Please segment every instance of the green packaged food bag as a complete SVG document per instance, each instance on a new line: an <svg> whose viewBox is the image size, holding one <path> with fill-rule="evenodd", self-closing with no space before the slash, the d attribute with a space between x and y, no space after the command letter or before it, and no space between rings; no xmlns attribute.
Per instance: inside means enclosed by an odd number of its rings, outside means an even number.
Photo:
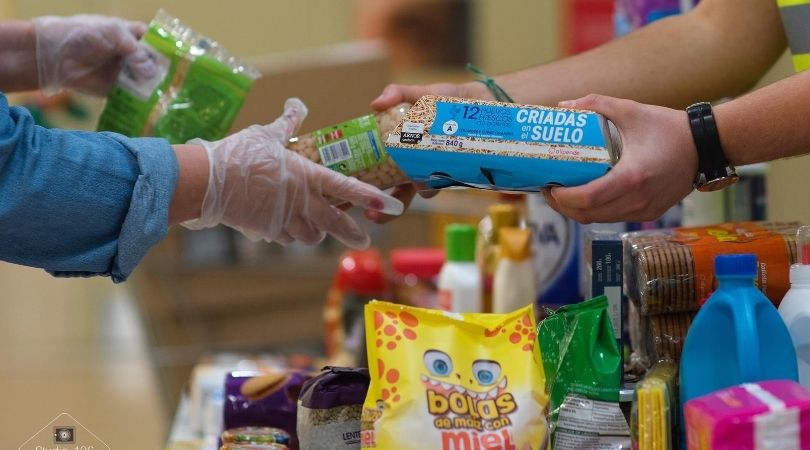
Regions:
<svg viewBox="0 0 810 450"><path fill-rule="evenodd" d="M157 75L149 79L136 79L128 70L123 70L107 98L107 102L98 124L98 131L114 131L131 137L144 136L156 136L165 138L173 144L184 143L193 138L216 140L225 136L240 110L253 83L260 75L257 70L230 56L227 51L214 41L190 29L176 18L161 10L152 21L142 39L159 69Z"/></svg>
<svg viewBox="0 0 810 450"><path fill-rule="evenodd" d="M562 307L538 325L538 336L549 393L549 408L553 450L571 450L583 448L598 448L604 450L614 450L630 448L630 430L619 405L619 391L622 375L621 357L607 309L608 302L607 297L601 295L591 300Z"/></svg>

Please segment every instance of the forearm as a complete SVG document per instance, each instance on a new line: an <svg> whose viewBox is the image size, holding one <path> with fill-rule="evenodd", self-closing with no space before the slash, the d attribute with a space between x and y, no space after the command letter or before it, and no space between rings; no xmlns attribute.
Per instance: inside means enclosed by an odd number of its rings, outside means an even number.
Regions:
<svg viewBox="0 0 810 450"><path fill-rule="evenodd" d="M33 24L29 21L9 21L0 23L0 91L9 92L31 90L38 89L38 77L36 55L36 39Z"/></svg>
<svg viewBox="0 0 810 450"><path fill-rule="evenodd" d="M631 99L641 102L680 108L695 101L738 95L750 89L779 56L786 46L776 2L772 0L704 0L697 8L688 14L660 21L615 41L579 55L495 78L497 82L518 102L552 105L559 101L596 93ZM473 90L486 97L479 87L470 85Z"/></svg>
<svg viewBox="0 0 810 450"><path fill-rule="evenodd" d="M735 165L744 165L804 154L810 151L810 72L804 72L773 84L715 108L715 115L723 149L731 163Z"/></svg>
<svg viewBox="0 0 810 450"><path fill-rule="evenodd" d="M177 182L170 206L169 213L169 225L175 225L187 221L196 219L200 216L202 203L208 186L209 174L209 162L206 150L201 146L185 144L187 145L175 145L174 150L178 164L178 175Z"/></svg>

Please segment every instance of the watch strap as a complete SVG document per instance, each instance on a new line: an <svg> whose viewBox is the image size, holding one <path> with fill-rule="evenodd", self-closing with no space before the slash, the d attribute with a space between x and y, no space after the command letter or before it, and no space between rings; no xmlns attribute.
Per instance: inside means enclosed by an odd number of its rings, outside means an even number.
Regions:
<svg viewBox="0 0 810 450"><path fill-rule="evenodd" d="M709 181L729 176L730 164L723 152L716 123L711 105L707 103L699 103L686 108L694 141L698 156L698 174L703 175L704 180Z"/></svg>

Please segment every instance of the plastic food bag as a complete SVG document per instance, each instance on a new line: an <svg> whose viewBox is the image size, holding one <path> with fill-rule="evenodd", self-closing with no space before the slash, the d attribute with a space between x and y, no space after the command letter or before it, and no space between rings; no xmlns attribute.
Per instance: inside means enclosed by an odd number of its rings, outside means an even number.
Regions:
<svg viewBox="0 0 810 450"><path fill-rule="evenodd" d="M623 235L626 294L629 299L637 304L641 315L665 314L697 311L714 289L714 256L727 253L749 253L756 254L761 264L758 286L777 306L789 288L789 268L796 260L796 249L795 236L799 224L795 222L742 222L718 224L713 226L635 232Z"/></svg>
<svg viewBox="0 0 810 450"><path fill-rule="evenodd" d="M448 450L508 449L535 450L548 448L545 379L536 338L533 307L529 306L508 314L459 314L372 301L366 308L365 313L371 385L363 407L361 426L361 447L389 450L443 449Z"/></svg>
<svg viewBox="0 0 810 450"><path fill-rule="evenodd" d="M298 401L297 430L301 450L360 449L360 424L362 405L368 390L370 380L368 370L347 368L327 367L321 374L305 383Z"/></svg>
<svg viewBox="0 0 810 450"><path fill-rule="evenodd" d="M607 297L600 296L591 300L564 306L542 321L538 329L539 339L545 372L548 377L550 400L549 408L552 437L552 447L556 450L578 450L584 448L596 448L604 450L630 449L630 430L619 404L622 373L621 357L607 308Z"/></svg>
<svg viewBox="0 0 810 450"><path fill-rule="evenodd" d="M677 435L675 426L676 422L677 395L674 391L677 375L677 365L670 360L657 362L647 373L642 381L638 383L635 393L632 409L632 430L634 447L638 450L670 450L674 448L674 439Z"/></svg>
<svg viewBox="0 0 810 450"><path fill-rule="evenodd" d="M253 83L260 75L258 71L234 58L216 42L194 31L161 9L152 21L142 39L159 69L157 75L149 79L136 79L129 71L123 70L109 95L98 125L98 131L113 131L129 136L156 136L165 138L173 144L184 143L193 138L201 138L210 141L220 139L226 135L238 114Z"/></svg>
<svg viewBox="0 0 810 450"><path fill-rule="evenodd" d="M274 444L280 444L286 446L290 441L290 434L278 428L266 427L242 427L227 430L222 433L221 438L221 442L229 444L261 444L265 445Z"/></svg>
<svg viewBox="0 0 810 450"><path fill-rule="evenodd" d="M385 111L367 115L296 137L291 139L287 148L317 163L348 176L353 176L382 190L410 181L407 176L403 174L388 154L384 144L386 137L399 123L411 106L409 103L402 103Z"/></svg>
<svg viewBox="0 0 810 450"><path fill-rule="evenodd" d="M298 449L296 430L297 400L304 384L313 374L291 370L287 371L260 372L256 371L240 371L230 373L225 380L224 429L231 429L245 427L274 427L282 429L290 435L289 445L290 449Z"/></svg>

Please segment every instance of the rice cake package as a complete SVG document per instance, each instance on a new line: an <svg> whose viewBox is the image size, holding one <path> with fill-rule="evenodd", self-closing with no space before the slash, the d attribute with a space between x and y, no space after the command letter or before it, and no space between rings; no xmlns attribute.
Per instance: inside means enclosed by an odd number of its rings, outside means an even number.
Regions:
<svg viewBox="0 0 810 450"><path fill-rule="evenodd" d="M756 253L760 268L756 285L777 306L789 288L789 266L796 262L796 248L795 237L799 222L741 222L719 224L710 226L634 232L623 235L626 296L636 302L642 316L650 315L695 312L715 289L713 260L716 255L730 253Z"/></svg>
<svg viewBox="0 0 810 450"><path fill-rule="evenodd" d="M233 57L218 43L196 32L161 9L151 22L142 40L158 68L157 74L149 79L136 79L129 71L123 70L107 98L106 104L98 123L98 131L114 131L131 137L154 136L166 138L173 144L184 143L196 137L211 141L223 138L229 130L254 82L260 75L257 70Z"/></svg>
<svg viewBox="0 0 810 450"><path fill-rule="evenodd" d="M552 185L574 186L584 184L603 175L618 161L621 146L617 130L602 115L589 111L427 95L420 98L386 140L388 152L402 171L412 180L436 188L466 186L487 189L535 192L544 187Z"/></svg>
<svg viewBox="0 0 810 450"><path fill-rule="evenodd" d="M360 423L362 406L368 390L370 380L368 370L361 368L326 367L322 373L305 383L299 398L297 416L297 431L301 450L360 449Z"/></svg>
<svg viewBox="0 0 810 450"><path fill-rule="evenodd" d="M423 449L452 450L513 449L538 450L548 448L545 381L539 346L536 339L534 311L531 305L508 314L462 314L417 308L376 301L366 306L365 314L371 383L362 411L361 432L361 448L392 450L419 450Z"/></svg>

